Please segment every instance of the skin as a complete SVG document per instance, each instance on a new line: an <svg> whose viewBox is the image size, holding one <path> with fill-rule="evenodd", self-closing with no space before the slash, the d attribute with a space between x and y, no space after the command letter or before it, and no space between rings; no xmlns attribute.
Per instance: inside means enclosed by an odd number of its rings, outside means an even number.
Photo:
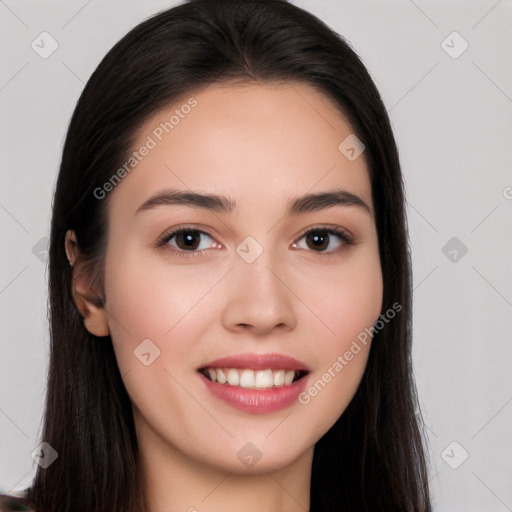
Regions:
<svg viewBox="0 0 512 512"><path fill-rule="evenodd" d="M87 288L77 281L74 290L88 330L98 336L111 336L121 374L132 402L141 459L141 471L150 511L301 511L308 510L313 446L341 415L357 389L367 361L369 343L305 406L297 401L282 410L264 414L241 412L211 395L195 370L215 358L241 353L282 353L304 362L312 369L307 378L311 385L347 351L358 334L375 323L382 307L382 278L368 169L364 154L350 162L337 147L353 130L330 100L308 84L214 84L192 95L198 103L110 193L108 238L105 267L105 308L99 308L84 298ZM164 205L136 214L137 208L152 195L168 187L226 195L238 204L229 215L184 205ZM287 199L340 188L360 197L372 211L356 206L338 206L287 217ZM159 249L154 245L161 235L182 223L207 232L195 257L182 257L175 239ZM330 234L329 256L307 243L306 230L326 226L343 228L353 234L356 244L350 245ZM158 124L168 119L186 100L159 112L140 129L134 149L141 147ZM253 237L264 251L253 263L246 263L235 250L248 235ZM149 339L160 349L160 356L146 367L133 353L143 339ZM261 452L261 460L249 468L240 461L236 453L249 441ZM75 256L69 231L66 246L71 263Z"/></svg>

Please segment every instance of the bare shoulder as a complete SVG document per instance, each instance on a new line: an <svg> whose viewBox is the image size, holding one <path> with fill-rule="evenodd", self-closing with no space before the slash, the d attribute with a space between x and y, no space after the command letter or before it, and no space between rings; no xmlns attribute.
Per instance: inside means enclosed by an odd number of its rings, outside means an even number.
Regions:
<svg viewBox="0 0 512 512"><path fill-rule="evenodd" d="M0 494L0 512L9 512L13 511L26 512L35 512L35 510L27 500L17 496L6 495L4 494Z"/></svg>

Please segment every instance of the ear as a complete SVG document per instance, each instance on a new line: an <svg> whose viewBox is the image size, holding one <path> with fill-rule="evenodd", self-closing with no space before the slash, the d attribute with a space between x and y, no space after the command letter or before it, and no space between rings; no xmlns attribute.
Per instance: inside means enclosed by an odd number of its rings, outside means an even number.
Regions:
<svg viewBox="0 0 512 512"><path fill-rule="evenodd" d="M98 337L108 336L109 332L106 312L98 295L97 291L91 289L88 276L80 272L81 269L74 267L76 261L79 261L80 249L77 241L75 232L72 230L67 230L65 238L65 250L68 261L73 268L72 279L72 292L73 298L77 307L84 319L84 325L89 332ZM77 267L81 266L77 264Z"/></svg>

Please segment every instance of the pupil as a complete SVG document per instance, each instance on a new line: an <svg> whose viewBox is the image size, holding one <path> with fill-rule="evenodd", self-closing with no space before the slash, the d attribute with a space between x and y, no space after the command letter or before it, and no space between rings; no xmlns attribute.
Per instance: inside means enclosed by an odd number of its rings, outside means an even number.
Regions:
<svg viewBox="0 0 512 512"><path fill-rule="evenodd" d="M325 231L315 231L317 232L310 233L307 237L307 243L312 242L313 246L309 248L311 248L323 250L327 248L329 240L329 234Z"/></svg>
<svg viewBox="0 0 512 512"><path fill-rule="evenodd" d="M182 249L196 249L199 244L199 236L197 236L197 232L191 231L183 231L177 235L177 239L176 241L178 246Z"/></svg>

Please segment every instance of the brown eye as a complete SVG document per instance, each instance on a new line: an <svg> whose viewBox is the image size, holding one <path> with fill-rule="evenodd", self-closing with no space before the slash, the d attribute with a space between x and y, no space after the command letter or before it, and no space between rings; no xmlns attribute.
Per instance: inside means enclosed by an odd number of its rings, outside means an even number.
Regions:
<svg viewBox="0 0 512 512"><path fill-rule="evenodd" d="M337 229L328 229L316 228L318 229L313 229L304 234L298 241L293 244L293 248L297 248L311 250L318 253L324 253L328 255L336 253L341 247L348 245L352 245L354 242L353 238L344 231Z"/></svg>
<svg viewBox="0 0 512 512"><path fill-rule="evenodd" d="M186 250L195 250L199 246L201 235L200 231L181 231L175 235L176 244L179 249Z"/></svg>
<svg viewBox="0 0 512 512"><path fill-rule="evenodd" d="M159 245L163 245L167 244L178 251L185 252L198 252L202 250L210 248L216 244L210 235L203 231L195 229L180 229L166 235L159 243Z"/></svg>
<svg viewBox="0 0 512 512"><path fill-rule="evenodd" d="M306 235L306 242L309 248L314 250L323 251L328 247L330 239L329 233L325 230L318 230L316 231L312 231Z"/></svg>

